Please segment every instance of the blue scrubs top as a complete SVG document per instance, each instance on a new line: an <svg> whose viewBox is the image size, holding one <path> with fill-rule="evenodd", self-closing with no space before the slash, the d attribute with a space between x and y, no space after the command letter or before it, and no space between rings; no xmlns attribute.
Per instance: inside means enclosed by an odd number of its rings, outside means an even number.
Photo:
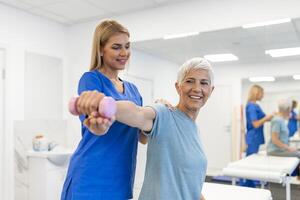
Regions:
<svg viewBox="0 0 300 200"><path fill-rule="evenodd" d="M292 137L294 135L298 128L297 127L297 115L295 111L293 110L290 115L291 115L288 123L289 135L289 137Z"/></svg>
<svg viewBox="0 0 300 200"><path fill-rule="evenodd" d="M264 144L265 142L263 131L263 125L257 128L254 128L252 122L258 120L263 119L261 118L265 117L265 113L264 113L259 105L255 103L249 102L246 107L246 116L247 126L246 141L248 145L253 145L251 144L257 145Z"/></svg>
<svg viewBox="0 0 300 200"><path fill-rule="evenodd" d="M63 200L71 199L82 200L122 200L132 198L132 193L135 173L138 137L139 130L128 126L117 121L115 121L105 135L101 136L97 136L93 134L82 124L82 138L70 161L67 177L65 181L61 198ZM97 70L84 73L79 82L78 93L80 94L84 91L96 90L114 98L116 100L128 100L133 102L138 105L142 106L142 98L137 89L133 84L123 80L124 93L119 93L109 79ZM81 123L85 118L85 116L80 116Z"/></svg>

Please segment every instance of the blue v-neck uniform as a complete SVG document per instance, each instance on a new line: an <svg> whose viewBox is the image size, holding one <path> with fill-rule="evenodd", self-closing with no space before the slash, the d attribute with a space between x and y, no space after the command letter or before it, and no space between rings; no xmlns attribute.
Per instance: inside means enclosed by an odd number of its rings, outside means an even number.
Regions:
<svg viewBox="0 0 300 200"><path fill-rule="evenodd" d="M294 135L297 131L298 130L297 123L297 115L295 111L293 109L290 114L290 118L288 122L289 136L290 137L294 136Z"/></svg>
<svg viewBox="0 0 300 200"><path fill-rule="evenodd" d="M61 197L62 200L123 200L132 198L136 161L138 138L138 129L130 127L117 121L115 121L106 134L102 136L97 136L93 134L82 124L82 138L70 161L68 172L64 185ZM142 106L142 98L135 85L123 80L124 93L119 93L109 79L97 70L84 73L79 82L78 93L80 94L84 91L96 90L114 98L116 100L128 100L133 102L138 105ZM80 116L81 123L86 116Z"/></svg>
<svg viewBox="0 0 300 200"><path fill-rule="evenodd" d="M246 113L247 127L246 140L247 146L247 150L246 152L247 156L258 152L259 151L259 147L260 145L265 143L263 128L265 127L262 124L260 127L256 128L252 125L253 121L259 120L266 116L265 114L259 105L255 103L249 102L246 107Z"/></svg>

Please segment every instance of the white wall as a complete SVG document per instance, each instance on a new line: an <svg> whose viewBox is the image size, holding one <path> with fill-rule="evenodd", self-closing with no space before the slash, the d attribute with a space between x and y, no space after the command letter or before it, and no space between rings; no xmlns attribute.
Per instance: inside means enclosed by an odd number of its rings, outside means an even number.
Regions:
<svg viewBox="0 0 300 200"><path fill-rule="evenodd" d="M66 57L66 28L63 26L53 22L28 14L16 9L5 6L0 3L0 22L1 26L0 33L0 47L6 48L7 54L6 79L5 82L6 86L5 90L6 92L5 97L6 129L3 143L5 151L4 154L4 160L6 161L4 171L4 179L0 180L0 187L3 188L3 197L0 197L2 199L10 200L14 199L14 176L13 172L14 168L13 137L13 120L24 120L24 75L25 51L35 52L37 53L65 59Z"/></svg>

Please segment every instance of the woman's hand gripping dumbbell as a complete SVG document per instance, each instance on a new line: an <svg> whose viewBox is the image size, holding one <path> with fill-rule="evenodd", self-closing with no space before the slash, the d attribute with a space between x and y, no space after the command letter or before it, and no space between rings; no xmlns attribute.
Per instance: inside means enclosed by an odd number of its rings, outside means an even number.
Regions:
<svg viewBox="0 0 300 200"><path fill-rule="evenodd" d="M93 91L85 92L78 97L74 97L70 99L69 106L69 110L71 114L75 115L79 115L84 114L88 116L83 122L86 127L93 133L97 135L101 135L105 134L114 121L115 119L116 109L117 109L115 100L111 97L106 97L101 93Z"/></svg>

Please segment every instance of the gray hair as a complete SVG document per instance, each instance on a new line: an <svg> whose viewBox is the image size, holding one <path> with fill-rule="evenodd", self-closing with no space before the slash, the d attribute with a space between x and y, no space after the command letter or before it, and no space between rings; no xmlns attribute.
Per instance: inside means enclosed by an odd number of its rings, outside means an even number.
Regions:
<svg viewBox="0 0 300 200"><path fill-rule="evenodd" d="M290 100L286 99L282 99L278 101L278 111L281 112L286 112L291 111L292 107L292 102Z"/></svg>
<svg viewBox="0 0 300 200"><path fill-rule="evenodd" d="M214 86L214 75L211 64L204 58L199 57L195 57L186 61L179 69L178 73L177 74L177 83L180 84L182 83L186 75L190 70L195 69L200 69L207 70L208 72L211 86Z"/></svg>

